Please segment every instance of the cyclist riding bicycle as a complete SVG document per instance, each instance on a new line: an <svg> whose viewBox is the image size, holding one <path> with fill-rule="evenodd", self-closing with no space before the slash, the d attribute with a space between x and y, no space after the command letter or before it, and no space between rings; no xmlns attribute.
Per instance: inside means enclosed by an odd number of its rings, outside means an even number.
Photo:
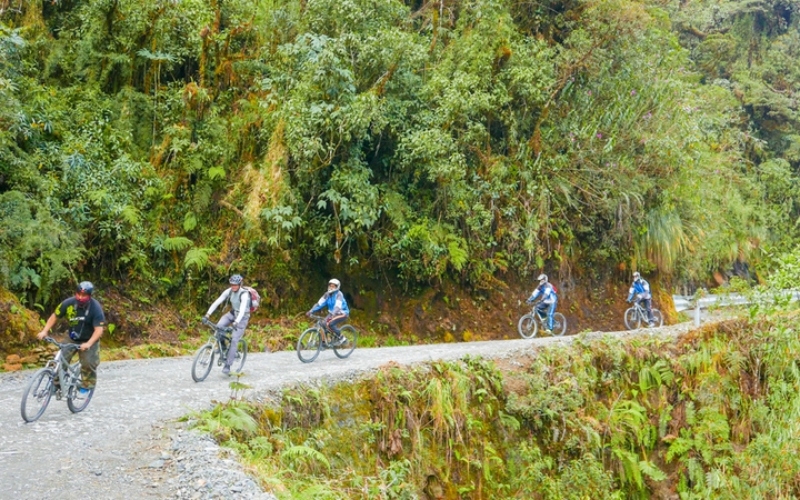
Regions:
<svg viewBox="0 0 800 500"><path fill-rule="evenodd" d="M75 295L62 301L48 319L42 331L37 334L38 339L44 339L55 324L58 318L66 318L69 325L69 338L80 345L78 352L81 368L81 379L83 387L79 388L79 393L86 394L96 385L97 371L100 362L99 349L99 340L103 333L106 322L103 309L100 303L92 297L94 286L90 281L83 281L77 287ZM66 353L68 363L74 354L74 353L75 352Z"/></svg>
<svg viewBox="0 0 800 500"><path fill-rule="evenodd" d="M305 314L308 316L326 307L329 313L325 319L325 323L328 329L334 333L335 337L332 342L333 346L339 346L345 343L347 339L341 335L341 333L337 326L347 320L350 314L348 306L343 293L340 290L341 284L339 280L334 278L329 281L327 291L312 308Z"/></svg>
<svg viewBox="0 0 800 500"><path fill-rule="evenodd" d="M643 306L647 313L648 321L650 327L654 326L655 322L652 310L652 297L649 284L646 280L642 278L639 272L633 272L633 282L629 290L630 291L626 302L631 303L635 297L635 301Z"/></svg>
<svg viewBox="0 0 800 500"><path fill-rule="evenodd" d="M540 297L540 301L536 306L536 312L541 317L547 311L547 328L545 333L552 334L554 322L554 316L558 300L557 293L553 285L549 282L546 274L540 274L538 278L539 284L530 297L525 301L529 304L535 302Z"/></svg>
<svg viewBox="0 0 800 500"><path fill-rule="evenodd" d="M222 372L226 375L230 375L230 368L236 358L238 341L243 337L250 318L250 292L242 287L243 282L243 278L240 274L235 274L230 277L229 281L230 287L225 290L210 307L205 315L206 320L210 317L218 307L227 300L230 304L230 311L223 315L217 323L217 327L222 328L233 327L232 337L231 342Z"/></svg>

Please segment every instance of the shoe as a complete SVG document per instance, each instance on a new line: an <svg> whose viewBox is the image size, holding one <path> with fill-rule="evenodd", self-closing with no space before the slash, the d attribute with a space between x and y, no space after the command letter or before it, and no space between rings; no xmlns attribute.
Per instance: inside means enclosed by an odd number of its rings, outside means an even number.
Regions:
<svg viewBox="0 0 800 500"><path fill-rule="evenodd" d="M222 372L225 375L230 375L230 366L227 366L227 365L223 367Z"/></svg>
<svg viewBox="0 0 800 500"><path fill-rule="evenodd" d="M655 328L655 323L653 322L649 322L649 327L653 328L654 326Z"/></svg>
<svg viewBox="0 0 800 500"><path fill-rule="evenodd" d="M85 396L89 394L90 390L86 388L82 387L81 386L78 390L78 392L81 396Z"/></svg>
<svg viewBox="0 0 800 500"><path fill-rule="evenodd" d="M552 330L548 329L545 329L545 334L550 335L552 334Z"/></svg>
<svg viewBox="0 0 800 500"><path fill-rule="evenodd" d="M340 335L336 337L332 343L332 347L337 347L341 346L347 342L347 341L346 337Z"/></svg>

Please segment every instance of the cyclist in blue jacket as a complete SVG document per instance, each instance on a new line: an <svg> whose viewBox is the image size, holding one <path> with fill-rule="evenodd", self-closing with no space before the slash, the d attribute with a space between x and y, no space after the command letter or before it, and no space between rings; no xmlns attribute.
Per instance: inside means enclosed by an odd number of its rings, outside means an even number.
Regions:
<svg viewBox="0 0 800 500"><path fill-rule="evenodd" d="M307 317L324 308L327 308L328 314L325 321L328 328L334 333L335 337L332 342L334 346L342 345L347 339L343 337L337 325L341 324L348 318L350 313L344 294L340 291L341 284L339 280L334 278L329 281L327 291L312 308L306 313Z"/></svg>
<svg viewBox="0 0 800 500"><path fill-rule="evenodd" d="M554 315L558 300L557 293L553 285L549 283L548 278L546 274L542 274L537 278L540 283L526 302L530 304L537 300L537 298L542 298L535 308L540 317L547 311L547 328L545 333L551 334L554 323Z"/></svg>
<svg viewBox="0 0 800 500"><path fill-rule="evenodd" d="M627 300L630 304L634 299L644 307L647 313L648 321L650 327L654 326L655 324L652 308L652 297L649 284L646 280L642 278L639 272L634 272L633 277L633 282L629 290L629 294Z"/></svg>

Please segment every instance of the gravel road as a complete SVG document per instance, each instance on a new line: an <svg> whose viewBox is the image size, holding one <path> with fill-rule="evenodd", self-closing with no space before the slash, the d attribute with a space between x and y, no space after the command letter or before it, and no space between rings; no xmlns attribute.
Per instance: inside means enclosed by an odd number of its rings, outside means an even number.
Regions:
<svg viewBox="0 0 800 500"><path fill-rule="evenodd" d="M71 414L63 401L53 400L40 420L31 424L24 423L20 415L20 400L32 371L0 374L0 499L97 499L188 498L192 499L229 498L273 499L272 495L262 492L230 454L204 435L186 429L186 424L176 420L194 410L209 408L214 401L226 401L230 398L229 380L216 366L204 383L194 383L191 377L191 357L103 362L99 369L97 390L88 408L80 414ZM311 364L300 363L295 352L249 353L242 382L251 385L245 396L257 398L280 387L322 378L337 379L354 377L390 362L407 364L440 359L457 359L469 354L497 358L518 356L542 346L571 341L574 335L561 338L543 338L366 349L360 347L347 360L340 360L330 351L325 351ZM662 335L677 335L689 329L688 323L649 331ZM629 335L622 332L611 335Z"/></svg>

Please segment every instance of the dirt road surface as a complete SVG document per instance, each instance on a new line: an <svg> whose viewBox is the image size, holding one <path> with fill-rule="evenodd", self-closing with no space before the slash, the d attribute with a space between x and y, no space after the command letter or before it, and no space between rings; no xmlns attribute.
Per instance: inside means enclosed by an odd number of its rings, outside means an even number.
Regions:
<svg viewBox="0 0 800 500"><path fill-rule="evenodd" d="M191 437L177 419L193 411L209 408L215 402L230 399L229 380L216 365L205 382L195 383L191 377L191 357L103 362L99 369L97 390L88 408L80 414L71 414L64 401L53 400L39 421L26 425L20 415L21 396L33 371L0 374L0 499L66 499L217 498L273 498L269 494L254 495L243 485L246 479L235 460L227 459L211 440L193 441L193 452L181 444ZM252 386L245 394L253 399L286 385L326 378L334 379L355 376L390 362L405 364L442 359L456 359L469 355L491 358L518 356L542 346L572 341L576 336L560 337L367 349L357 348L349 359L341 360L330 351L323 351L314 363L300 363L295 352L249 353L242 382ZM190 476L192 455L200 452L220 457L220 462L197 462ZM660 335L676 335L690 328L685 324L650 331ZM222 478L213 471L236 468L243 480L235 484L230 477ZM211 485L214 480L228 484L228 494Z"/></svg>

